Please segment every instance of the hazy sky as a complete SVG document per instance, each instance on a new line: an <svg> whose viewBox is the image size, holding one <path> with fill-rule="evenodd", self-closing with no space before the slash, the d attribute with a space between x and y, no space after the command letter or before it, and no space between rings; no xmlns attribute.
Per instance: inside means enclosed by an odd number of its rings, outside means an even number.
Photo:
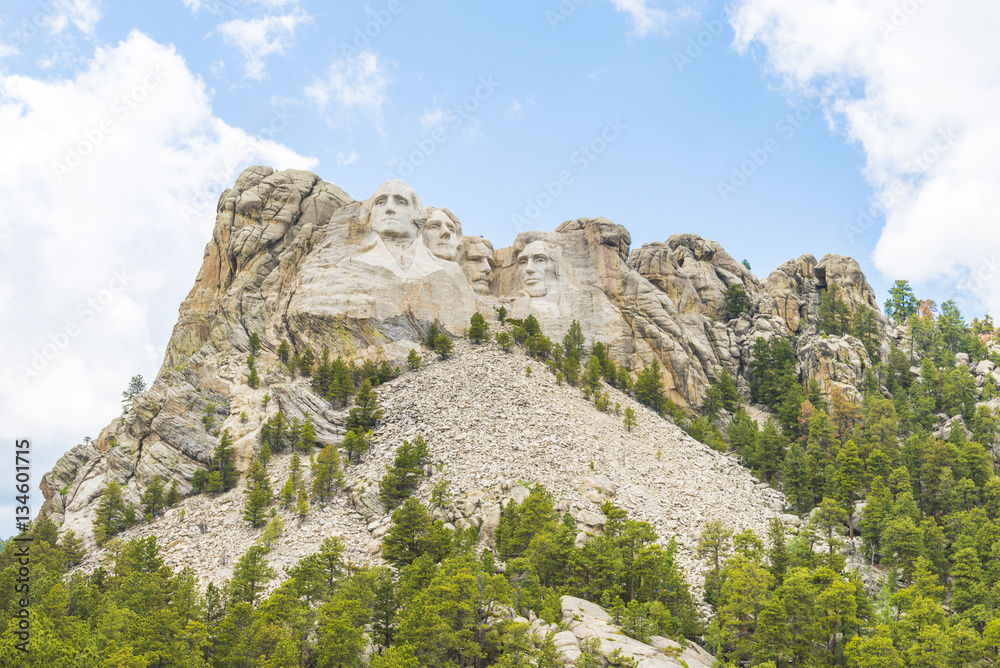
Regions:
<svg viewBox="0 0 1000 668"><path fill-rule="evenodd" d="M882 300L893 279L909 278L922 298L955 299L968 317L999 309L1000 53L994 34L1000 15L996 0L687 0L543 0L495 2L375 1L368 5L307 0L163 0L150 4L111 0L38 0L0 9L0 277L0 423L12 453L14 438L33 438L33 483L84 436L95 437L120 411L121 393L136 372L153 380L182 300L192 285L211 234L218 195L249 165L310 169L360 200L391 176L409 181L428 205L449 207L465 229L506 247L524 229L550 230L569 218L605 216L630 229L634 247L687 231L718 241L761 276L802 253L851 255L859 261ZM0 536L13 533L13 499L0 499ZM12 490L13 458L0 472L0 489ZM34 491L33 514L43 499Z"/></svg>

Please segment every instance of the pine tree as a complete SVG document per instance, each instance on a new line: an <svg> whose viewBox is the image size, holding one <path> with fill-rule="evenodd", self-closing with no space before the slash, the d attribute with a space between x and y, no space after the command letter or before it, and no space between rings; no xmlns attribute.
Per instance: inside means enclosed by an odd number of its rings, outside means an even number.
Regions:
<svg viewBox="0 0 1000 668"><path fill-rule="evenodd" d="M640 402L658 412L662 412L665 402L663 394L663 384L661 372L658 360L654 359L651 364L640 373L635 385L636 397Z"/></svg>
<svg viewBox="0 0 1000 668"><path fill-rule="evenodd" d="M258 373L255 366L250 368L250 372L246 378L247 385L252 389L256 389L260 386L260 381Z"/></svg>
<svg viewBox="0 0 1000 668"><path fill-rule="evenodd" d="M408 365L411 370L415 370L419 369L422 365L422 360L420 356L415 349L411 349L408 355L407 360Z"/></svg>
<svg viewBox="0 0 1000 668"><path fill-rule="evenodd" d="M212 461L212 472L218 474L219 490L208 489L211 491L226 491L233 488L239 480L239 473L236 468L232 437L227 428L221 435L214 451ZM209 482L211 488L211 478Z"/></svg>
<svg viewBox="0 0 1000 668"><path fill-rule="evenodd" d="M563 340L563 355L573 359L578 363L582 362L585 346L585 339L579 321L573 320Z"/></svg>
<svg viewBox="0 0 1000 668"><path fill-rule="evenodd" d="M289 356L291 351L291 348L289 344L286 340L282 339L277 350L277 354L282 364L287 364L289 360Z"/></svg>
<svg viewBox="0 0 1000 668"><path fill-rule="evenodd" d="M78 537L72 529L67 529L60 539L59 544L66 562L66 566L70 567L74 566L82 561L86 555L86 551L83 546L82 540Z"/></svg>
<svg viewBox="0 0 1000 668"><path fill-rule="evenodd" d="M510 337L506 332L497 332L496 337L495 336L497 345L504 349L505 352L509 352L511 346L511 342Z"/></svg>
<svg viewBox="0 0 1000 668"><path fill-rule="evenodd" d="M299 519L300 524L306 518L309 507L307 495L304 487L299 490L298 498L296 504L296 513Z"/></svg>
<svg viewBox="0 0 1000 668"><path fill-rule="evenodd" d="M441 359L447 359L452 355L453 349L453 345L450 339L447 335L442 333L436 337L433 347L434 351L438 354Z"/></svg>
<svg viewBox="0 0 1000 668"><path fill-rule="evenodd" d="M271 568L266 559L266 555L269 551L267 547L258 544L251 546L235 565L233 572L233 576L228 585L232 602L243 602L255 605L268 584L277 574L275 570Z"/></svg>
<svg viewBox="0 0 1000 668"><path fill-rule="evenodd" d="M99 500L96 512L96 519L94 523L94 539L100 545L112 536L128 528L129 524L127 516L127 505L124 499L121 487L113 479L104 489Z"/></svg>
<svg viewBox="0 0 1000 668"><path fill-rule="evenodd" d="M468 335L471 342L478 343L487 340L489 334L487 324L484 317L477 312L472 315Z"/></svg>
<svg viewBox="0 0 1000 668"><path fill-rule="evenodd" d="M332 496L335 490L343 485L344 477L341 465L339 452L335 446L331 444L325 447L316 458L312 467L312 489L314 498L323 503Z"/></svg>
<svg viewBox="0 0 1000 668"><path fill-rule="evenodd" d="M623 424L629 432L633 427L637 426L637 422L635 412L631 406L627 406L624 411L624 417Z"/></svg>
<svg viewBox="0 0 1000 668"><path fill-rule="evenodd" d="M357 433L353 431L349 431L345 436L342 445L345 450L348 462L360 462L361 457L368 448L368 438L365 436L371 432L361 433Z"/></svg>
<svg viewBox="0 0 1000 668"><path fill-rule="evenodd" d="M171 486L167 494L165 502L166 506L169 507L177 504L181 500L181 496L175 480L171 482Z"/></svg>
<svg viewBox="0 0 1000 668"><path fill-rule="evenodd" d="M853 523L854 503L857 498L857 493L860 488L863 474L863 464L858 454L857 448L852 440L848 440L841 449L837 456L838 466L838 481L837 485L838 499L843 506L849 522L850 538L854 539L854 527Z"/></svg>
<svg viewBox="0 0 1000 668"><path fill-rule="evenodd" d="M259 458L253 461L247 475L247 486L245 492L247 498L243 518L254 527L263 526L267 520L267 508L273 499L273 494L269 477L263 464Z"/></svg>
<svg viewBox="0 0 1000 668"><path fill-rule="evenodd" d="M306 348L305 352L302 355L298 365L298 371L302 376L311 377L315 363L315 357L311 348Z"/></svg>
<svg viewBox="0 0 1000 668"><path fill-rule="evenodd" d="M257 355L261 348L261 340L259 334L256 332L252 332L249 338L250 351L252 355Z"/></svg>
<svg viewBox="0 0 1000 668"><path fill-rule="evenodd" d="M398 568L409 565L421 555L428 553L436 562L447 555L451 548L448 532L435 525L423 504L411 495L392 515L392 523L384 538L382 553L384 559Z"/></svg>
<svg viewBox="0 0 1000 668"><path fill-rule="evenodd" d="M162 511L164 504L164 485L161 476L155 475L143 494L140 498L144 514L154 517Z"/></svg>
<svg viewBox="0 0 1000 668"><path fill-rule="evenodd" d="M126 390L122 394L123 415L129 414L134 399L145 391L146 385L141 374L137 374L130 379L130 383Z"/></svg>
<svg viewBox="0 0 1000 668"><path fill-rule="evenodd" d="M381 498L386 507L391 509L397 506L415 490L423 471L423 467L429 460L429 450L426 442L421 435L417 435L412 444L408 441L404 440L403 444L397 448L393 463L381 479Z"/></svg>
<svg viewBox="0 0 1000 668"><path fill-rule="evenodd" d="M347 430L360 433L373 429L378 421L382 418L383 414L370 381L366 379L361 385L355 398L355 406L350 409L346 424Z"/></svg>

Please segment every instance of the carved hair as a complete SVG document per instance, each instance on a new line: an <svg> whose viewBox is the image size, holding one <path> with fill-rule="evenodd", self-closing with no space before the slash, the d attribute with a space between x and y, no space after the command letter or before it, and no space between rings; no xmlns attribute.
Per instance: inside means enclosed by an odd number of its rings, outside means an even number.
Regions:
<svg viewBox="0 0 1000 668"><path fill-rule="evenodd" d="M543 244L549 257L552 261L554 266L554 275L557 279L560 275L561 255L559 250L546 242L545 238L538 231L519 234L513 245L513 261L516 266L520 255L528 245L537 241Z"/></svg>
<svg viewBox="0 0 1000 668"><path fill-rule="evenodd" d="M362 202L366 212L366 224L370 226L371 218L371 214L375 200L383 190L390 185L399 185L404 187L409 193L411 197L411 201L417 212L414 218L414 222L418 227L421 232L426 222L427 213L424 209L419 197L415 191L409 184L397 179L393 179L382 184L369 199Z"/></svg>
<svg viewBox="0 0 1000 668"><path fill-rule="evenodd" d="M494 248L491 242L483 236L463 236L462 238L460 250L458 258L461 262L466 257L468 248L477 245L485 245L489 251L488 259L491 269L495 268L494 253Z"/></svg>

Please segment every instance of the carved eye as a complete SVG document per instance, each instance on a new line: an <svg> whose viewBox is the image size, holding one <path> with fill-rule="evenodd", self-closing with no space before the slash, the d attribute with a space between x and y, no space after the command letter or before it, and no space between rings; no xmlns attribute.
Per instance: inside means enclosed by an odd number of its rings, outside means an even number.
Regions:
<svg viewBox="0 0 1000 668"><path fill-rule="evenodd" d="M383 195L376 199L375 204L378 205L383 205L385 204L387 200L386 196Z"/></svg>
<svg viewBox="0 0 1000 668"><path fill-rule="evenodd" d="M404 206L408 205L408 202L406 198L402 196L396 195L395 198L396 203L402 206Z"/></svg>

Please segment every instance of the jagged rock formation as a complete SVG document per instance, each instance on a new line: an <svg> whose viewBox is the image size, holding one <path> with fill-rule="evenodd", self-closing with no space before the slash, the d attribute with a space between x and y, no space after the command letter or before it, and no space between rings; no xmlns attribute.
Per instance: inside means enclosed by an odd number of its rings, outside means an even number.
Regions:
<svg viewBox="0 0 1000 668"><path fill-rule="evenodd" d="M208 413L218 429L230 428L243 468L258 445L260 424L280 408L288 417L311 418L321 441L338 443L344 431L334 411L301 380L290 380L275 355L280 341L288 340L296 352L329 350L355 359L401 363L434 323L453 336L461 335L476 310L492 319L494 308L504 305L517 318L535 314L549 337L559 340L574 319L580 321L586 338L605 342L612 357L635 374L656 359L663 365L667 395L681 406L695 406L721 369L727 369L745 390L752 345L757 338L799 334L802 378L818 378L823 388L853 387L869 360L855 339L822 339L814 334L820 291L835 283L851 309L875 306L874 295L853 259L804 256L779 268L763 283L714 242L687 233L631 251L628 230L600 217L563 222L555 231L519 233L512 247L497 249L480 237L462 237L462 225L449 210L423 207L416 193L400 182L389 182L363 203L309 172L251 167L220 197L216 225L193 289L183 303L161 370L149 390L136 400L130 414L112 422L95 442L73 448L42 481L46 512L87 537L95 500L109 480L117 480L134 503L156 474L189 491L192 472L208 463L216 440L201 420ZM257 359L261 388L246 386L250 334L259 333L264 345ZM725 311L724 291L735 284L745 289L751 308L731 318Z"/></svg>

